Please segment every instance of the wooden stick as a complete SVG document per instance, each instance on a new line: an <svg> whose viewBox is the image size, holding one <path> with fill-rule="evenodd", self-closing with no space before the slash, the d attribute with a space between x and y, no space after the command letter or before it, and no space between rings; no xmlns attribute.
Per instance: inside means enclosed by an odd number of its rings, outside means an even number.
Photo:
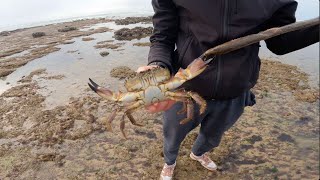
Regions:
<svg viewBox="0 0 320 180"><path fill-rule="evenodd" d="M203 60L207 60L217 55L225 54L230 52L247 46L270 38L290 32L306 28L317 25L319 25L319 17L310 20L302 21L290 24L285 26L273 28L263 31L259 33L246 36L235 39L222 44L208 50L203 54L199 57L203 59Z"/></svg>

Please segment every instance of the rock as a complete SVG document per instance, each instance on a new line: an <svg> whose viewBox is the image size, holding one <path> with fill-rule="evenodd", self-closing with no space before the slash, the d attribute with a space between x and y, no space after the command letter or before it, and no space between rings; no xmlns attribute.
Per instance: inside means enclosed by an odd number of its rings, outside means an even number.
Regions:
<svg viewBox="0 0 320 180"><path fill-rule="evenodd" d="M149 42L145 42L141 43L134 43L133 46L145 47L150 46L151 46L151 43Z"/></svg>
<svg viewBox="0 0 320 180"><path fill-rule="evenodd" d="M254 142L262 141L262 137L260 136L254 135L247 140L252 144L256 143Z"/></svg>
<svg viewBox="0 0 320 180"><path fill-rule="evenodd" d="M150 16L148 17L127 17L124 19L119 19L115 20L115 23L118 25L126 25L131 24L142 23L140 22L145 23L152 23L152 17Z"/></svg>
<svg viewBox="0 0 320 180"><path fill-rule="evenodd" d="M155 133L153 132L147 132L146 136L150 139L157 139L157 137Z"/></svg>
<svg viewBox="0 0 320 180"><path fill-rule="evenodd" d="M58 29L58 32L67 32L77 30L79 29L77 27L65 26L64 28Z"/></svg>
<svg viewBox="0 0 320 180"><path fill-rule="evenodd" d="M253 145L242 144L241 147L241 149L247 150L253 148Z"/></svg>
<svg viewBox="0 0 320 180"><path fill-rule="evenodd" d="M76 41L65 41L63 42L61 43L63 44L72 44Z"/></svg>
<svg viewBox="0 0 320 180"><path fill-rule="evenodd" d="M81 41L91 41L95 39L91 37L85 37L81 39L83 40Z"/></svg>
<svg viewBox="0 0 320 180"><path fill-rule="evenodd" d="M12 69L8 69L0 68L0 77L5 77L9 75L10 74L16 70Z"/></svg>
<svg viewBox="0 0 320 180"><path fill-rule="evenodd" d="M10 34L10 32L8 31L2 31L1 33L0 31L0 36L9 36Z"/></svg>
<svg viewBox="0 0 320 180"><path fill-rule="evenodd" d="M105 44L98 44L94 46L96 49L100 49L104 48L109 49L116 49L122 46L123 44L124 46L124 43L120 43L112 44L107 43Z"/></svg>
<svg viewBox="0 0 320 180"><path fill-rule="evenodd" d="M101 52L100 51L100 55L103 57L110 55L109 54L109 52L105 51Z"/></svg>
<svg viewBox="0 0 320 180"><path fill-rule="evenodd" d="M299 117L301 118L297 121L296 122L297 125L305 125L312 121L312 118L307 116L303 117Z"/></svg>
<svg viewBox="0 0 320 180"><path fill-rule="evenodd" d="M132 29L127 28L123 28L119 30L115 31L114 36L115 39L118 40L125 40L140 39L151 35L153 31L153 28L151 27L144 28L142 27L136 27Z"/></svg>
<svg viewBox="0 0 320 180"><path fill-rule="evenodd" d="M43 32L34 32L36 33L32 33L33 38L37 38L47 35Z"/></svg>
<svg viewBox="0 0 320 180"><path fill-rule="evenodd" d="M295 96L297 100L305 102L313 103L317 101L319 98L319 90L309 89L305 89L303 90L299 90L294 92L294 96Z"/></svg>
<svg viewBox="0 0 320 180"><path fill-rule="evenodd" d="M117 67L111 70L110 75L112 77L118 78L121 79L125 78L132 77L137 74L136 73L136 72L129 68L130 67L124 66L120 66L118 67Z"/></svg>
<svg viewBox="0 0 320 180"><path fill-rule="evenodd" d="M278 136L277 140L278 139L279 141L286 142L294 143L296 141L292 138L293 137L287 134L283 133L279 136Z"/></svg>
<svg viewBox="0 0 320 180"><path fill-rule="evenodd" d="M136 134L148 137L150 139L157 139L156 134L153 132L140 129L136 129L138 130L134 130Z"/></svg>

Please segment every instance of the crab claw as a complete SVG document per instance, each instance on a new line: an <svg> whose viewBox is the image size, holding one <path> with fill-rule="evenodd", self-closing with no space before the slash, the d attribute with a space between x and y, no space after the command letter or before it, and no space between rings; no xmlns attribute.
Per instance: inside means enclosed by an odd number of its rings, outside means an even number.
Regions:
<svg viewBox="0 0 320 180"><path fill-rule="evenodd" d="M207 63L202 60L201 58L198 58L196 59L188 65L186 69L183 71L184 75L185 75L188 77L188 81L189 80L197 76L203 72L206 68L207 67Z"/></svg>
<svg viewBox="0 0 320 180"><path fill-rule="evenodd" d="M114 97L114 93L111 91L107 89L102 87L97 84L91 79L89 78L90 83L88 83L89 87L100 96L108 100L110 100L115 101L116 99Z"/></svg>
<svg viewBox="0 0 320 180"><path fill-rule="evenodd" d="M188 65L186 69L179 68L181 69L176 73L175 77L179 79L183 82L190 80L202 73L207 67L208 65L200 58L198 58L193 61L193 62Z"/></svg>

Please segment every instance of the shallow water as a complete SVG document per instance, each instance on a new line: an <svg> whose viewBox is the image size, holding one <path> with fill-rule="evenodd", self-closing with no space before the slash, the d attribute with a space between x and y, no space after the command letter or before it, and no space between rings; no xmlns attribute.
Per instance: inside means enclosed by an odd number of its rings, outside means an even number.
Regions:
<svg viewBox="0 0 320 180"><path fill-rule="evenodd" d="M115 67L120 66L128 66L134 70L136 70L140 65L145 65L149 47L140 47L132 48L134 42L148 42L149 38L143 38L139 40L125 41L118 41L112 38L114 31L90 35L89 37L96 39L91 41L82 41L82 37L75 38L71 41L75 41L73 44L59 45L60 50L33 61L18 69L7 77L6 80L0 80L0 93L16 85L18 80L35 70L45 68L50 75L59 75L63 74L65 78L58 80L48 81L44 79L39 79L39 84L42 88L41 94L48 96L46 101L48 106L52 108L59 105L64 105L68 102L70 97L78 97L88 89L88 78L91 78L101 85L118 88L120 84L118 80L109 76L109 72ZM149 27L153 25L149 24L143 24L139 23L127 26L117 25L113 22L109 23L103 23L95 25L82 30L87 30L92 28L107 27L116 30L125 27L131 28L136 27ZM95 43L106 40L115 40L110 44L123 43L125 44L115 50L107 49L94 49ZM102 51L107 51L111 53L107 56L103 58L99 53ZM125 53L120 50L125 48ZM70 53L70 51L75 51L77 52Z"/></svg>

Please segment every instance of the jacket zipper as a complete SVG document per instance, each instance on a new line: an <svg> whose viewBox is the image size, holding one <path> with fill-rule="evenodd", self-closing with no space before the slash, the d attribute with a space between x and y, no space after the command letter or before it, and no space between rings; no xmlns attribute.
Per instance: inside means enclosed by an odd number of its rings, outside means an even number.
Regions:
<svg viewBox="0 0 320 180"><path fill-rule="evenodd" d="M223 20L222 31L222 35L221 40L225 41L225 39L227 35L228 29L227 30L228 16L228 8L229 2L228 0L224 0L224 7ZM221 56L217 56L217 72L215 85L214 92L214 94L212 95L216 96L218 92L218 86L220 82L221 76L221 70L220 72L221 66Z"/></svg>

